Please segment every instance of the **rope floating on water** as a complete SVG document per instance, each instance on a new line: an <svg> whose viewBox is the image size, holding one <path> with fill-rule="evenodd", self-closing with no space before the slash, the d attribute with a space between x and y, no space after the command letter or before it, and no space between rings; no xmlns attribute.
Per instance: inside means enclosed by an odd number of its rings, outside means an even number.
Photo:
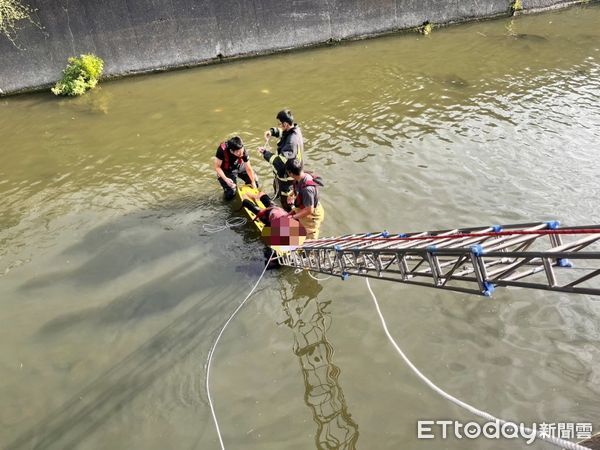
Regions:
<svg viewBox="0 0 600 450"><path fill-rule="evenodd" d="M233 218L229 218L225 221L224 225L218 225L206 223L203 226L204 231L208 233L217 233L228 229L245 225L247 223L247 219L242 217L235 217Z"/></svg>
<svg viewBox="0 0 600 450"><path fill-rule="evenodd" d="M366 283L373 300L385 333L389 340L405 362L409 367L417 376L422 381L433 390L447 400L468 411L475 415L491 421L499 423L503 425L509 422L494 416L484 411L478 409L449 394L443 390L426 377L409 359L395 341L389 331L375 295L370 285L368 277ZM541 431L534 431L524 427L521 429L530 434L535 434L538 438L561 448L576 450L588 450L590 449L581 445L552 436L547 435Z"/></svg>
<svg viewBox="0 0 600 450"><path fill-rule="evenodd" d="M208 354L206 369L206 385L207 395L211 412L215 425L221 447L222 450L225 450L225 448L219 426L215 411L210 394L210 368L215 349L223 333L228 325L242 307L255 291L264 276L269 265L276 252L272 252L270 257L263 270L258 280L242 302L240 304L234 311L224 325L218 335L213 345Z"/></svg>
<svg viewBox="0 0 600 450"><path fill-rule="evenodd" d="M311 277L313 280L318 281L325 281L331 278L332 276L333 275L329 275L325 277L320 278L313 275L312 274L310 270L306 269L297 269L293 272L296 274L297 274L301 273L304 270L306 270L310 278Z"/></svg>

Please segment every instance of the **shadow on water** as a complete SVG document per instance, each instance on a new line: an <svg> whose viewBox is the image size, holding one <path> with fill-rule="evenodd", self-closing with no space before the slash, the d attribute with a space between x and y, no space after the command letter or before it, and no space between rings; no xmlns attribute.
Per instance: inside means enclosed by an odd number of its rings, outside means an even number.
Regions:
<svg viewBox="0 0 600 450"><path fill-rule="evenodd" d="M236 250L235 241L228 241L223 233L207 233L202 229L203 224L222 225L228 217L240 214L235 203L225 204L215 201L183 205L179 201L155 209L128 214L108 223L98 226L87 232L83 238L63 251L62 256L69 258L86 257L93 254L85 263L74 269L53 271L37 277L21 286L22 290L30 290L46 288L55 284L58 280L78 287L97 286L125 276L129 273L158 263L187 250L192 246L203 246L204 254L212 254L216 257L223 258L231 257L229 250ZM235 230L243 239L246 244L256 240L256 234L248 227L242 227Z"/></svg>
<svg viewBox="0 0 600 450"><path fill-rule="evenodd" d="M138 270L140 266L153 264L187 248L189 243L180 241L177 236L172 236L168 233L160 233L150 239L137 235L131 235L131 231L135 231L136 223L139 219L123 221L117 225L113 223L96 228L86 235L80 243L69 248L63 253L65 257L75 257L81 254L93 252L94 256L75 269L51 272L25 283L21 288L25 290L31 290L47 288L59 280L68 282L78 287L95 286L112 281L125 276L130 272Z"/></svg>
<svg viewBox="0 0 600 450"><path fill-rule="evenodd" d="M160 214L172 218L178 215L171 210L170 214L146 212L131 214L92 229L80 241L63 251L64 257L89 257L84 263L73 269L50 272L22 285L21 289L31 291L39 290L56 285L71 285L77 288L99 289L112 282L126 280L130 276L130 283L136 283L146 272L159 274L99 306L94 306L58 317L45 324L40 331L42 338L74 326L105 325L126 322L171 310L195 293L216 285L213 268L217 259L226 266L235 262L235 271L255 276L255 265L246 259L260 260L261 254L256 244L250 246L253 251L237 251L257 240L250 229L226 230L222 233L202 235L201 220L184 225L185 231L180 233L176 226L162 224ZM221 221L220 212L214 220ZM228 237L235 234L235 239ZM220 209L230 211L227 207Z"/></svg>
<svg viewBox="0 0 600 450"><path fill-rule="evenodd" d="M207 353L208 343L204 337L208 328L213 335L218 327L209 313L217 293L216 288L204 292L203 296L197 300L196 304L183 313L145 343L111 368L100 375L91 383L56 410L20 436L5 448L10 449L34 448L39 449L57 448L64 449L74 447L100 427L107 420L157 380L171 370L174 362L181 359L200 346L204 348L203 353Z"/></svg>
<svg viewBox="0 0 600 450"><path fill-rule="evenodd" d="M4 448L9 449L68 449L78 445L151 385L166 375L175 364L194 352L205 360L211 339L237 304L233 299L238 299L240 287L222 282L215 273L224 273L227 268L257 276L263 268L260 247L251 248L242 259L231 251L253 237L230 230L220 235L202 236L201 223L207 217L199 217L180 226L165 228L159 217L170 217L170 222L181 222L181 216L173 211L162 210L156 213L145 211L124 216L89 231L81 241L62 252L67 255L82 254L90 259L75 269L48 274L20 287L31 292L56 285L83 286L91 292L107 292L105 284L139 270L135 277L122 280L125 286L144 280L134 288L121 292L115 298L77 312L65 314L46 322L36 334L42 342L74 327L82 329L87 337L94 335L89 326L103 327L116 325L121 331L126 324L184 306L188 300L191 305L124 358L102 373L58 408L24 431ZM220 207L216 219L231 213L230 209ZM80 297L85 300L85 290Z"/></svg>
<svg viewBox="0 0 600 450"><path fill-rule="evenodd" d="M293 351L300 363L305 386L304 401L311 410L317 427L315 442L317 450L355 450L359 435L358 426L353 420L349 412L343 392L338 379L342 371L332 362L334 349L325 335L331 324L331 314L326 310L331 301L319 300L318 295L322 289L321 285L306 273L306 271L281 280L279 291L282 297L282 305L287 318L283 323L292 330L294 337Z"/></svg>
<svg viewBox="0 0 600 450"><path fill-rule="evenodd" d="M62 332L71 327L75 326L106 325L138 319L173 309L184 300L193 294L207 288L206 284L207 280L201 275L206 272L207 266L186 261L165 274L139 286L117 297L106 305L88 308L77 312L66 314L45 324L40 331L41 337L47 337L52 334Z"/></svg>

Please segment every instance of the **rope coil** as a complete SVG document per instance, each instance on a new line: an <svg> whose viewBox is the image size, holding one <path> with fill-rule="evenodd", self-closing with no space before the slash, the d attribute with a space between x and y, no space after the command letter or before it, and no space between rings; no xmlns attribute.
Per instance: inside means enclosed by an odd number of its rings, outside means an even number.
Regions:
<svg viewBox="0 0 600 450"><path fill-rule="evenodd" d="M206 232L211 234L220 232L228 229L245 225L247 223L247 219L242 217L232 217L234 218L229 218L225 221L224 225L218 225L207 223L203 224L203 230Z"/></svg>

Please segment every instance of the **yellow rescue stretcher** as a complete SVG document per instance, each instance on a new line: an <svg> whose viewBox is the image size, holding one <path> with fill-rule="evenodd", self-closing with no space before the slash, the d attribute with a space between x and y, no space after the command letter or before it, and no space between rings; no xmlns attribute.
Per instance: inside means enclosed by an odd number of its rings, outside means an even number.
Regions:
<svg viewBox="0 0 600 450"><path fill-rule="evenodd" d="M257 188L253 188L249 185L238 186L236 194L237 200L241 203L245 198L251 201L260 209L264 209L265 207L258 197L260 192ZM263 240L268 242L271 231L260 219L257 219L255 214L247 208L243 208L245 213L250 219L263 238ZM288 254L290 250L295 248L298 246L282 245L268 245L268 247L275 251L277 257ZM303 238L297 238L301 239L300 246L304 240Z"/></svg>
<svg viewBox="0 0 600 450"><path fill-rule="evenodd" d="M238 186L236 194L237 199L241 203L244 199L248 199L257 205L257 207L261 209L266 208L258 198L259 189L255 188L247 184L243 184L245 185ZM250 219L261 235L265 225L261 220L257 219L255 214L247 208L244 207L244 212ZM249 195L258 197L256 199L248 197Z"/></svg>

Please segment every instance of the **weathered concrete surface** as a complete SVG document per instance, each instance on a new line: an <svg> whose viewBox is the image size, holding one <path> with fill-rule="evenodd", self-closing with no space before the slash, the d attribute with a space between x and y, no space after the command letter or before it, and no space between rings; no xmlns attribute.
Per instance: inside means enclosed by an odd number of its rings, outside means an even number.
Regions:
<svg viewBox="0 0 600 450"><path fill-rule="evenodd" d="M34 17L43 30L22 20L17 39L18 48L0 34L0 93L8 94L50 85L59 78L69 56L76 56L83 53L95 53L105 60L105 76L115 76L204 63L225 58L264 53L318 44L333 40L347 39L416 27L428 21L438 25L510 14L510 0L295 0L284 2L269 0L22 0L37 10ZM573 0L522 0L524 10L572 4Z"/></svg>

